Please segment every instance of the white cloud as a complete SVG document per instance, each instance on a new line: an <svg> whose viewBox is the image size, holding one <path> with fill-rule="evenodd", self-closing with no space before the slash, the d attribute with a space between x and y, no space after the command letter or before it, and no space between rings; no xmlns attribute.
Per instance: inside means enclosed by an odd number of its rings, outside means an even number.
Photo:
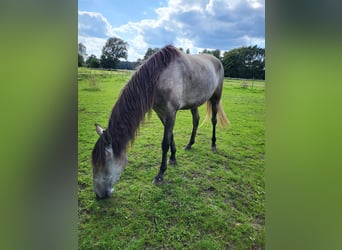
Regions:
<svg viewBox="0 0 342 250"><path fill-rule="evenodd" d="M113 33L113 30L107 19L100 13L83 11L78 11L78 32L80 36L98 37L102 37L115 36L115 33Z"/></svg>
<svg viewBox="0 0 342 250"><path fill-rule="evenodd" d="M215 13L213 9L213 5L214 1L212 0L210 0L208 4L206 6L206 8L205 8L208 13L212 15L215 15Z"/></svg>
<svg viewBox="0 0 342 250"><path fill-rule="evenodd" d="M248 37L250 36L246 36L248 35L242 37L242 44L245 45L250 45L250 44L254 45L258 45L260 47L265 47L265 40L260 38Z"/></svg>
<svg viewBox="0 0 342 250"><path fill-rule="evenodd" d="M177 47L182 47L186 52L186 49L189 49L191 54L197 54L198 52L198 50L193 43L193 41L189 39L185 38L177 38L177 39L174 45Z"/></svg>
<svg viewBox="0 0 342 250"><path fill-rule="evenodd" d="M130 41L128 51L128 55L130 55L130 58L135 58L134 60L138 59L139 58L143 58L145 53L147 50L149 46L148 45L144 40L143 36L142 35L138 35L131 40Z"/></svg>
<svg viewBox="0 0 342 250"><path fill-rule="evenodd" d="M86 47L88 56L92 55L92 54L96 56L98 58L100 58L102 51L102 49L105 44L107 40L106 38L89 37L85 36L79 36L78 38L78 42L81 43L83 43Z"/></svg>
<svg viewBox="0 0 342 250"><path fill-rule="evenodd" d="M128 60L135 60L143 57L148 47L161 47L167 44L173 44L186 50L188 47L192 53L197 53L199 49L206 48L219 49L223 51L242 46L256 45L263 46L265 33L264 25L264 0L173 0L169 0L167 5L156 9L157 18L153 19L144 19L138 22L130 22L124 25L117 27L112 27L104 16L99 13L87 12L79 12L79 36L88 37L88 40L84 39L88 52L91 48L100 52L106 41L91 39L89 37L94 37L106 39L111 36L117 36L129 43L128 56ZM101 45L96 45L97 42L101 42Z"/></svg>
<svg viewBox="0 0 342 250"><path fill-rule="evenodd" d="M258 8L262 8L262 6L263 6L261 2L257 0L248 0L248 3L253 7L251 8L257 9Z"/></svg>

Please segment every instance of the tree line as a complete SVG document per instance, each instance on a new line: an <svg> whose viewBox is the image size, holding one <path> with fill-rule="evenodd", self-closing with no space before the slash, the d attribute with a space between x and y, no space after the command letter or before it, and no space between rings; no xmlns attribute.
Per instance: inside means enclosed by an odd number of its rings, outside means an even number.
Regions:
<svg viewBox="0 0 342 250"><path fill-rule="evenodd" d="M201 53L211 54L221 60L224 67L225 77L252 79L265 79L265 48L260 48L256 46L240 47L224 52L223 55L219 49L213 50L204 49ZM94 54L87 57L86 48L82 43L79 43L78 48L78 66L84 66L92 68L124 69L128 69L132 70L135 69L152 55L160 49L158 48L148 48L143 58L139 59L134 62L127 61L128 51L127 53L128 43L119 38L114 37L108 39L102 50L101 58L97 58ZM183 48L178 48L187 54L191 54L189 49L183 50ZM119 60L124 59L126 60Z"/></svg>

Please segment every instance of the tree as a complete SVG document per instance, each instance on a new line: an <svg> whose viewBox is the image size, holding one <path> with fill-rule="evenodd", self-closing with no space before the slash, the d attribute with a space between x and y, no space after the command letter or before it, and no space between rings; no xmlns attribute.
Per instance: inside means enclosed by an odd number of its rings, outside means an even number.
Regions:
<svg viewBox="0 0 342 250"><path fill-rule="evenodd" d="M79 67L84 65L84 61L86 56L87 56L86 50L86 46L81 43L79 43L78 46L78 65Z"/></svg>
<svg viewBox="0 0 342 250"><path fill-rule="evenodd" d="M96 58L96 56L92 54L87 60L86 63L87 64L89 68L99 68L100 66L100 62L98 58Z"/></svg>
<svg viewBox="0 0 342 250"><path fill-rule="evenodd" d="M79 54L84 58L86 58L87 54L86 50L86 46L82 43L79 43L78 46L78 54Z"/></svg>
<svg viewBox="0 0 342 250"><path fill-rule="evenodd" d="M128 59L127 58L127 51L128 43L119 38L115 37L113 37L108 39L104 47L103 46L100 62L103 68L116 68L120 58Z"/></svg>
<svg viewBox="0 0 342 250"><path fill-rule="evenodd" d="M190 49L188 48L187 47L186 54L190 54Z"/></svg>
<svg viewBox="0 0 342 250"><path fill-rule="evenodd" d="M221 51L218 49L217 49L213 51L210 53L217 58L220 59L221 59Z"/></svg>
<svg viewBox="0 0 342 250"><path fill-rule="evenodd" d="M221 60L221 51L219 49L213 50L204 49L202 52L199 53L205 54L203 53L210 54Z"/></svg>
<svg viewBox="0 0 342 250"><path fill-rule="evenodd" d="M238 78L242 76L241 72L240 72L243 67L243 60L239 58L241 58L240 53L240 49L234 49L232 50L224 53L224 55L222 61L224 68L225 76L231 77Z"/></svg>
<svg viewBox="0 0 342 250"><path fill-rule="evenodd" d="M135 65L134 66L134 62L126 61L119 61L119 63L117 65L117 69L122 69L133 70Z"/></svg>
<svg viewBox="0 0 342 250"><path fill-rule="evenodd" d="M133 63L133 69L137 69L140 65L144 63L144 60L140 58L138 58L136 62Z"/></svg>
<svg viewBox="0 0 342 250"><path fill-rule="evenodd" d="M231 77L242 78L246 78L253 79L251 78L260 79L265 79L265 49L259 48L255 45L256 46L243 47L237 48L224 53L222 61L224 68L225 72L225 76Z"/></svg>
<svg viewBox="0 0 342 250"><path fill-rule="evenodd" d="M84 59L82 55L78 54L78 67L82 67L84 64Z"/></svg>
<svg viewBox="0 0 342 250"><path fill-rule="evenodd" d="M144 56L143 60L147 60L149 57L161 49L157 48L153 48L155 49L149 48L148 48Z"/></svg>

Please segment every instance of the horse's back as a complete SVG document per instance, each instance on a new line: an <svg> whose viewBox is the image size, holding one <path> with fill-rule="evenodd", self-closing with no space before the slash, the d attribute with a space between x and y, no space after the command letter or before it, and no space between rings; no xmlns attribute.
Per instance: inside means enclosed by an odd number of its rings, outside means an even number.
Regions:
<svg viewBox="0 0 342 250"><path fill-rule="evenodd" d="M176 110L181 109L190 109L199 106L208 100L222 83L223 79L223 67L220 61L216 57L207 54L195 55L190 55L182 54L161 73L155 95L155 110L159 108L164 110L172 108Z"/></svg>
<svg viewBox="0 0 342 250"><path fill-rule="evenodd" d="M222 85L223 77L223 67L220 61L215 57L211 55L207 54L202 54L200 55L194 55L188 56L190 64L189 70L182 72L186 77L183 78L183 94L182 99L183 101L183 105L182 109L192 108L192 106L198 106L209 100L219 86Z"/></svg>

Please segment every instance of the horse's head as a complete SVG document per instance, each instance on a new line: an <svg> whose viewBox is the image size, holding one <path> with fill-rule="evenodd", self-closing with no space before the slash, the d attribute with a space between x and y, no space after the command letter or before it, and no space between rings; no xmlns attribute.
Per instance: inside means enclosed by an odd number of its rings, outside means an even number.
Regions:
<svg viewBox="0 0 342 250"><path fill-rule="evenodd" d="M109 132L104 130L97 124L95 124L96 130L100 137L96 143L92 153L93 177L93 184L96 197L101 199L110 197L114 191L113 187L118 180L125 167L127 163L127 159L126 152L124 152L120 155L116 155L113 153L111 136Z"/></svg>

